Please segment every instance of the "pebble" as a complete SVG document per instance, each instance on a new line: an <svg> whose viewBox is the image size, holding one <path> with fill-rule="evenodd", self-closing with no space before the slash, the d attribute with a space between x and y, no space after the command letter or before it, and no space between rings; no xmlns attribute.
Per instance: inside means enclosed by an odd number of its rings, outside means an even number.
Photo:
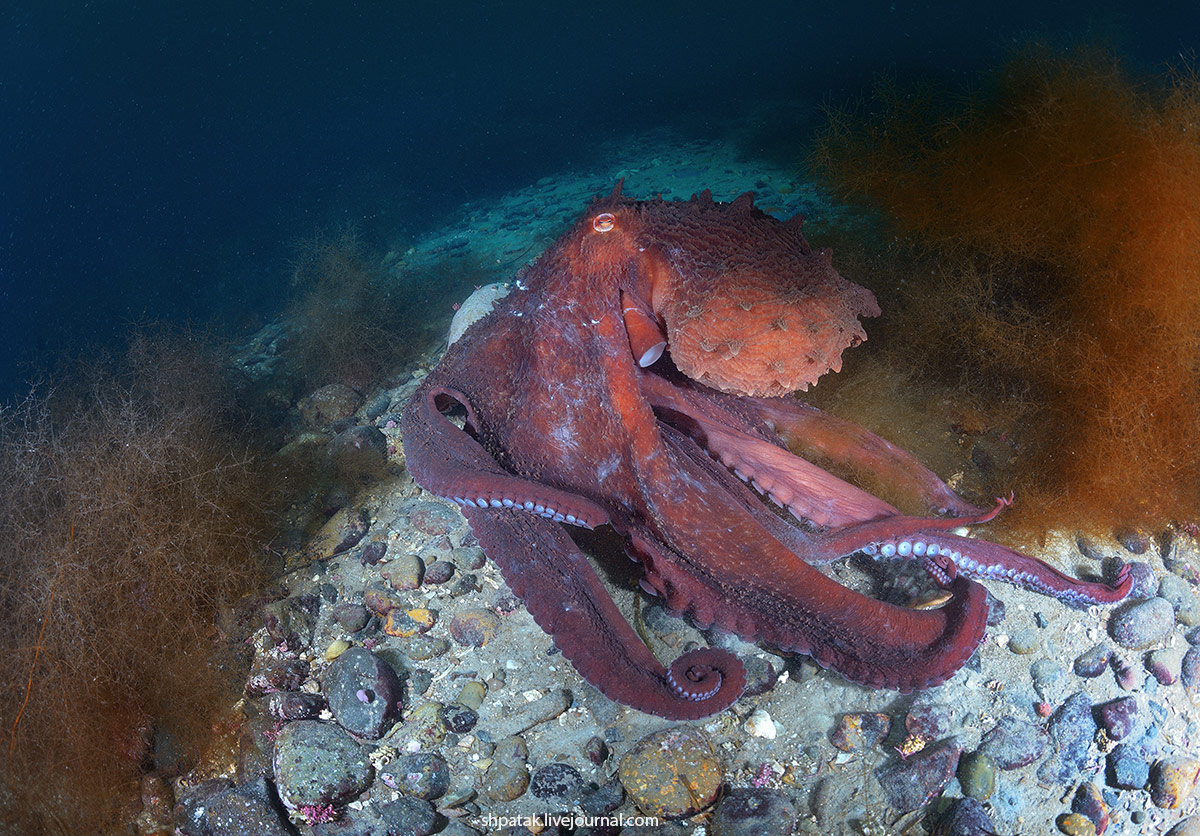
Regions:
<svg viewBox="0 0 1200 836"><path fill-rule="evenodd" d="M1180 682L1193 705L1200 705L1200 646L1191 646L1185 654L1181 663Z"/></svg>
<svg viewBox="0 0 1200 836"><path fill-rule="evenodd" d="M308 662L297 658L281 658L268 654L258 654L254 659L244 688L249 696L261 696L276 691L298 691L308 675L310 667Z"/></svg>
<svg viewBox="0 0 1200 836"><path fill-rule="evenodd" d="M955 775L962 749L956 740L952 739L923 750L905 759L898 758L877 768L875 774L890 805L902 813L915 810L928 804L946 785Z"/></svg>
<svg viewBox="0 0 1200 836"><path fill-rule="evenodd" d="M1006 717L1001 719L997 725L984 734L978 751L988 755L1001 770L1011 770L1031 764L1043 756L1049 744L1049 735L1046 730L1030 722L1014 717Z"/></svg>
<svg viewBox="0 0 1200 836"><path fill-rule="evenodd" d="M1049 723L1049 730L1053 746L1051 756L1041 764L1037 773L1039 780L1047 783L1068 784L1072 783L1085 764L1090 746L1097 727L1092 715L1092 704L1089 696L1081 691L1067 699L1053 714Z"/></svg>
<svg viewBox="0 0 1200 836"><path fill-rule="evenodd" d="M1096 836L1097 831L1094 823L1085 816L1078 813L1067 813L1057 817L1056 824L1060 831L1068 836Z"/></svg>
<svg viewBox="0 0 1200 836"><path fill-rule="evenodd" d="M418 556L411 554L405 554L388 563L381 573L382 578L394 589L400 591L408 591L417 589L423 581L425 572L425 564Z"/></svg>
<svg viewBox="0 0 1200 836"><path fill-rule="evenodd" d="M333 617L336 623L344 629L352 633L357 632L366 626L370 618L371 614L369 610L361 604L349 603L337 604L333 611Z"/></svg>
<svg viewBox="0 0 1200 836"><path fill-rule="evenodd" d="M308 720L302 720L285 725L276 742L273 763L273 774L279 797L289 809L296 810L308 806L314 807L345 804L366 791L374 778L374 770L366 751L344 730L335 725Z"/></svg>
<svg viewBox="0 0 1200 836"><path fill-rule="evenodd" d="M1200 626L1200 599L1197 595L1194 587L1182 578L1175 574L1167 574L1162 577L1159 584L1158 595L1171 603L1175 611L1176 621L1188 627Z"/></svg>
<svg viewBox="0 0 1200 836"><path fill-rule="evenodd" d="M1141 562L1133 562L1129 564L1129 576L1131 580L1131 586L1128 600L1147 599L1154 597L1158 584L1158 577L1147 563Z"/></svg>
<svg viewBox="0 0 1200 836"><path fill-rule="evenodd" d="M413 636L427 631L432 628L436 620L434 613L426 608L416 608L404 611L398 608L388 611L383 628L386 635L403 638Z"/></svg>
<svg viewBox="0 0 1200 836"><path fill-rule="evenodd" d="M969 797L985 802L994 793L996 782L996 766L994 762L987 754L978 751L974 751L963 755L960 759L956 773L964 794Z"/></svg>
<svg viewBox="0 0 1200 836"><path fill-rule="evenodd" d="M483 790L488 797L495 801L512 801L524 794L530 783L530 777L526 763L528 751L523 740L519 737L513 736L500 741L496 746L492 762L484 777Z"/></svg>
<svg viewBox="0 0 1200 836"><path fill-rule="evenodd" d="M442 710L442 721L448 730L457 734L469 732L475 727L478 721L478 714L473 710L458 703L452 703L445 706Z"/></svg>
<svg viewBox="0 0 1200 836"><path fill-rule="evenodd" d="M359 543L368 532L369 522L361 511L344 506L335 513L310 540L305 550L305 557L309 562L325 560L349 550Z"/></svg>
<svg viewBox="0 0 1200 836"><path fill-rule="evenodd" d="M1107 667L1113 651L1112 647L1106 643L1102 643L1086 651L1075 659L1073 667L1076 674L1085 678L1094 678L1103 673Z"/></svg>
<svg viewBox="0 0 1200 836"><path fill-rule="evenodd" d="M342 654L326 669L322 677L322 687L335 718L342 727L356 735L370 739L378 739L399 718L402 684L391 665L378 656L361 647L352 647Z"/></svg>
<svg viewBox="0 0 1200 836"><path fill-rule="evenodd" d="M433 750L444 739L447 731L441 719L442 704L434 701L421 704L409 713L402 723L393 727L380 741L380 745L393 747L402 753L410 753Z"/></svg>
<svg viewBox="0 0 1200 836"><path fill-rule="evenodd" d="M1191 794L1200 780L1200 761L1186 757L1173 757L1158 761L1151 770L1150 783L1151 800L1157 807L1165 809L1177 809Z"/></svg>
<svg viewBox="0 0 1200 836"><path fill-rule="evenodd" d="M625 793L618 776L614 775L601 786L590 786L585 789L581 798L580 805L585 813L595 816L606 815L619 807L625 801Z"/></svg>
<svg viewBox="0 0 1200 836"><path fill-rule="evenodd" d="M754 737L772 740L777 736L777 728L769 713L763 709L759 708L754 710L742 726L748 734Z"/></svg>
<svg viewBox="0 0 1200 836"><path fill-rule="evenodd" d="M922 695L918 695L917 699L907 712L905 719L905 728L910 735L919 735L932 739L939 739L949 733L952 726L952 712L949 706L938 702L921 702L922 699L931 699Z"/></svg>
<svg viewBox="0 0 1200 836"><path fill-rule="evenodd" d="M477 709L481 706L486 693L486 689L482 682L473 680L463 685L456 699L457 703L471 709Z"/></svg>
<svg viewBox="0 0 1200 836"><path fill-rule="evenodd" d="M995 826L983 805L975 799L967 797L954 799L944 813L938 819L934 832L948 836L985 836L996 833Z"/></svg>
<svg viewBox="0 0 1200 836"><path fill-rule="evenodd" d="M206 781L186 790L176 806L176 823L180 832L194 836L241 836L250 832L258 836L286 836L294 832L281 818L272 805L271 796L263 778L245 784L235 785L224 779Z"/></svg>
<svg viewBox="0 0 1200 836"><path fill-rule="evenodd" d="M388 461L388 439L378 428L370 425L359 425L347 429L337 434L326 446L326 455L334 470L344 479L359 485L378 479L386 474Z"/></svg>
<svg viewBox="0 0 1200 836"><path fill-rule="evenodd" d="M1160 685L1172 685L1178 680L1182 665L1185 648L1180 645L1175 647L1163 648L1152 651L1146 658L1146 668Z"/></svg>
<svg viewBox="0 0 1200 836"><path fill-rule="evenodd" d="M742 657L747 677L747 684L742 697L758 696L766 693L773 689L778 681L779 673L770 661L751 654Z"/></svg>
<svg viewBox="0 0 1200 836"><path fill-rule="evenodd" d="M1042 699L1049 702L1057 702L1064 698L1067 685L1065 681L1065 671L1059 663L1053 659L1040 658L1031 665L1030 672L1035 689Z"/></svg>
<svg viewBox="0 0 1200 836"><path fill-rule="evenodd" d="M438 501L418 501L410 513L410 521L413 528L424 534L435 536L447 534L462 524L463 519L460 511L446 503Z"/></svg>
<svg viewBox="0 0 1200 836"><path fill-rule="evenodd" d="M1200 545L1195 538L1186 533L1178 531L1169 531L1164 535L1162 559L1164 566L1173 573L1181 577L1186 581L1193 584L1200 582Z"/></svg>
<svg viewBox="0 0 1200 836"><path fill-rule="evenodd" d="M424 800L438 799L448 791L450 780L450 773L448 764L441 756L433 753L414 753L401 756L380 776L388 786ZM392 775L392 781L388 781L388 775Z"/></svg>
<svg viewBox="0 0 1200 836"><path fill-rule="evenodd" d="M324 429L332 424L350 417L359 407L363 401L362 397L352 388L343 384L334 383L321 387L300 400L297 405L301 417L308 426L317 429Z"/></svg>
<svg viewBox="0 0 1200 836"><path fill-rule="evenodd" d="M1200 836L1200 816L1192 816L1187 819L1181 821L1174 826L1165 836Z"/></svg>
<svg viewBox="0 0 1200 836"><path fill-rule="evenodd" d="M328 645L323 654L323 658L327 661L332 661L336 659L351 647L350 642L344 639L336 639Z"/></svg>
<svg viewBox="0 0 1200 836"><path fill-rule="evenodd" d="M480 547L460 547L453 549L450 553L450 559L460 568L465 571L476 571L482 569L486 563L486 555Z"/></svg>
<svg viewBox="0 0 1200 836"><path fill-rule="evenodd" d="M877 746L889 733L891 726L890 716L882 713L849 713L841 716L831 738L834 747L845 752L862 752Z"/></svg>
<svg viewBox="0 0 1200 836"><path fill-rule="evenodd" d="M385 616L394 609L403 608L404 603L389 591L378 587L373 587L365 590L363 594L362 603L370 612L380 616Z"/></svg>
<svg viewBox="0 0 1200 836"><path fill-rule="evenodd" d="M1175 622L1175 611L1169 601L1160 597L1154 597L1134 604L1128 608L1114 614L1110 619L1108 627L1110 634L1119 645L1125 648L1136 650L1145 649L1165 638L1171 631Z"/></svg>
<svg viewBox="0 0 1200 836"><path fill-rule="evenodd" d="M798 814L797 806L786 793L769 788L733 788L725 795L717 806L710 827L713 836L791 836Z"/></svg>
<svg viewBox="0 0 1200 836"><path fill-rule="evenodd" d="M568 693L563 689L555 689L538 699L513 712L502 720L494 724L494 734L499 737L520 734L535 726L548 721L560 715L570 707L571 699Z"/></svg>
<svg viewBox="0 0 1200 836"><path fill-rule="evenodd" d="M451 619L449 630L454 640L459 644L470 647L482 647L495 638L499 631L500 619L496 614L490 610L479 608L468 608L460 611Z"/></svg>
<svg viewBox="0 0 1200 836"><path fill-rule="evenodd" d="M586 785L582 776L576 768L566 763L552 763L538 769L533 775L530 785L530 790L534 796L544 801L550 802L561 808L569 808L578 803L581 798Z"/></svg>
<svg viewBox="0 0 1200 836"><path fill-rule="evenodd" d="M1103 834L1111 822L1109 807L1104 798L1100 789L1094 784L1090 782L1083 782L1078 788L1072 800L1071 812L1085 816L1092 823L1097 834Z"/></svg>
<svg viewBox="0 0 1200 836"><path fill-rule="evenodd" d="M364 545L360 553L360 561L363 566L372 566L377 565L386 556L387 550L387 542L380 540L374 540Z"/></svg>
<svg viewBox="0 0 1200 836"><path fill-rule="evenodd" d="M1121 527L1114 532L1114 537L1128 552L1138 555L1145 554L1150 547L1152 539L1150 535L1143 531L1127 527Z"/></svg>
<svg viewBox="0 0 1200 836"><path fill-rule="evenodd" d="M678 726L648 735L637 742L621 760L618 774L624 790L636 806L645 814L670 819L678 819L693 815L713 803L720 791L725 772L707 737L700 730L687 726Z"/></svg>
<svg viewBox="0 0 1200 836"><path fill-rule="evenodd" d="M1019 630L1011 636L1008 645L1008 649L1017 655L1027 655L1035 652L1041 647L1041 636L1037 629L1031 627Z"/></svg>
<svg viewBox="0 0 1200 836"><path fill-rule="evenodd" d="M1122 740L1133 732L1139 721L1139 707L1137 699L1131 696L1126 696L1102 704L1095 707L1094 712L1097 722L1105 731L1111 740Z"/></svg>
<svg viewBox="0 0 1200 836"><path fill-rule="evenodd" d="M306 595L286 598L265 605L261 611L262 621L273 644L286 646L291 653L300 653L311 646L319 603L315 596Z"/></svg>
<svg viewBox="0 0 1200 836"><path fill-rule="evenodd" d="M444 560L438 560L428 565L425 570L425 575L424 579L425 583L437 585L445 583L453 577L455 572L455 565L451 562Z"/></svg>
<svg viewBox="0 0 1200 836"><path fill-rule="evenodd" d="M1133 666L1124 655L1114 652L1110 662L1118 686L1124 690L1131 691L1140 685L1140 676Z"/></svg>
<svg viewBox="0 0 1200 836"><path fill-rule="evenodd" d="M271 717L282 722L288 722L296 720L317 718L328 706L326 698L320 694L315 694L302 691L293 692L275 692L267 695L266 704L267 710Z"/></svg>
<svg viewBox="0 0 1200 836"><path fill-rule="evenodd" d="M1143 751L1138 745L1119 744L1110 751L1106 758L1108 784L1119 789L1139 790L1145 787L1149 779L1150 766Z"/></svg>
<svg viewBox="0 0 1200 836"><path fill-rule="evenodd" d="M439 637L430 637L426 635L415 635L405 639L400 643L400 647L405 656L412 661L425 661L442 656L450 650L450 644L447 639Z"/></svg>

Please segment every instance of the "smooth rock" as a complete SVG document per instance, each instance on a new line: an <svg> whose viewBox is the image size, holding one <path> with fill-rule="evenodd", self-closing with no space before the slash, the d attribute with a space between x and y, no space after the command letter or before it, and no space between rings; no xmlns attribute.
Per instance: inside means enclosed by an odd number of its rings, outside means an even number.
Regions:
<svg viewBox="0 0 1200 836"><path fill-rule="evenodd" d="M960 759L956 773L964 794L980 801L985 801L990 798L995 789L996 781L996 766L993 760L986 754L979 751L974 751L963 755Z"/></svg>
<svg viewBox="0 0 1200 836"><path fill-rule="evenodd" d="M428 800L440 798L449 789L450 773L448 764L440 755L432 753L414 753L400 756L388 769L395 782L394 787L391 783L387 784L417 798Z"/></svg>
<svg viewBox="0 0 1200 836"><path fill-rule="evenodd" d="M1118 744L1106 755L1106 777L1109 785L1120 789L1139 790L1144 788L1149 780L1150 764L1142 747L1135 744Z"/></svg>
<svg viewBox="0 0 1200 836"><path fill-rule="evenodd" d="M1166 836L1200 836L1200 815L1190 817L1177 823L1171 830L1167 832Z"/></svg>
<svg viewBox="0 0 1200 836"><path fill-rule="evenodd" d="M360 553L360 561L363 566L374 566L379 564L382 559L386 556L387 550L387 543L382 540L374 540L364 545Z"/></svg>
<svg viewBox="0 0 1200 836"><path fill-rule="evenodd" d="M1106 669L1113 651L1108 644L1102 643L1088 650L1076 658L1073 665L1075 673L1081 677L1090 678L1096 677L1103 673Z"/></svg>
<svg viewBox="0 0 1200 836"><path fill-rule="evenodd" d="M363 513L353 508L343 507L334 513L330 518L309 541L305 549L305 557L310 561L326 560L336 555L344 553L359 543L369 530L369 522Z"/></svg>
<svg viewBox="0 0 1200 836"><path fill-rule="evenodd" d="M1177 809L1191 794L1200 780L1200 761L1191 758L1178 756L1157 761L1151 771L1150 784L1151 801L1158 807L1166 809Z"/></svg>
<svg viewBox="0 0 1200 836"><path fill-rule="evenodd" d="M498 737L520 734L536 725L546 722L560 715L570 707L571 702L569 694L564 689L556 689L528 704L493 724L493 733Z"/></svg>
<svg viewBox="0 0 1200 836"><path fill-rule="evenodd" d="M533 795L542 800L561 808L568 809L580 801L586 785L584 779L577 769L569 764L559 762L549 764L538 769L531 779L530 790Z"/></svg>
<svg viewBox="0 0 1200 836"><path fill-rule="evenodd" d="M622 759L619 769L620 781L630 799L645 814L670 819L679 819L693 815L712 804L720 790L724 775L722 763L705 735L697 729L687 726L677 726L643 737Z"/></svg>
<svg viewBox="0 0 1200 836"><path fill-rule="evenodd" d="M324 695L300 691L291 692L276 692L268 694L266 698L266 704L267 710L271 717L278 721L287 722L304 719L314 719L329 706Z"/></svg>
<svg viewBox="0 0 1200 836"><path fill-rule="evenodd" d="M861 752L876 746L888 735L891 727L890 716L882 713L851 713L841 715L831 737L833 747L845 752Z"/></svg>
<svg viewBox="0 0 1200 836"><path fill-rule="evenodd" d="M326 454L333 468L341 477L354 483L359 484L379 479L386 474L388 462L388 442L386 436L376 427L369 425L360 425L345 430L334 437L326 447Z"/></svg>
<svg viewBox="0 0 1200 836"><path fill-rule="evenodd" d="M370 739L377 739L394 724L399 717L402 685L393 668L383 659L362 647L352 647L343 653L329 665L322 677L323 690L329 702L330 709L341 726L356 735Z"/></svg>
<svg viewBox="0 0 1200 836"><path fill-rule="evenodd" d="M286 647L289 652L298 653L308 649L311 645L319 603L315 596L308 595L285 598L265 605L261 611L263 623L273 644Z"/></svg>
<svg viewBox="0 0 1200 836"><path fill-rule="evenodd" d="M415 529L424 534L435 536L446 534L463 524L464 519L458 509L443 501L419 500L410 511L410 522Z"/></svg>
<svg viewBox="0 0 1200 836"><path fill-rule="evenodd" d="M792 799L782 791L765 788L733 788L718 803L710 828L713 836L790 836L794 831L798 812Z"/></svg>
<svg viewBox="0 0 1200 836"><path fill-rule="evenodd" d="M366 751L344 730L335 725L308 720L286 724L276 741L273 762L274 779L280 798L289 809L298 810L304 807L319 807L345 804L367 790L374 778L374 770Z"/></svg>
<svg viewBox="0 0 1200 836"><path fill-rule="evenodd" d="M1071 784L1084 765L1097 727L1092 716L1092 704L1089 696L1081 691L1071 696L1051 716L1049 727L1053 749L1050 757L1042 763L1037 772L1039 780L1049 783Z"/></svg>
<svg viewBox="0 0 1200 836"><path fill-rule="evenodd" d="M339 626L351 633L357 632L366 626L370 618L371 613L364 605L352 603L337 604L333 611L333 618Z"/></svg>
<svg viewBox="0 0 1200 836"><path fill-rule="evenodd" d="M1056 817L1056 825L1060 831L1068 836L1096 836L1096 829L1094 824L1085 816L1078 813L1067 813Z"/></svg>
<svg viewBox="0 0 1200 836"><path fill-rule="evenodd" d="M411 753L433 750L444 739L447 731L441 719L442 704L432 701L423 704L411 711L401 724L395 726L380 740L380 745L393 747L402 753Z"/></svg>
<svg viewBox="0 0 1200 836"><path fill-rule="evenodd" d="M478 721L478 714L473 710L463 705L456 703L451 703L442 708L442 721L448 730L457 734L461 734L471 731L476 725Z"/></svg>
<svg viewBox="0 0 1200 836"><path fill-rule="evenodd" d="M1100 727L1104 729L1110 739L1115 741L1124 739L1132 733L1139 723L1140 716L1139 707L1137 699L1131 696L1125 696L1099 705L1094 708L1095 718Z"/></svg>
<svg viewBox="0 0 1200 836"><path fill-rule="evenodd" d="M424 580L425 564L419 557L413 554L404 554L389 562L381 572L381 577L394 589L400 591L408 591L417 589Z"/></svg>
<svg viewBox="0 0 1200 836"><path fill-rule="evenodd" d="M269 791L261 778L246 784L236 785L224 779L206 781L184 791L175 808L174 816L177 832L183 836L244 836L249 833L258 836L289 836L293 831L272 805Z"/></svg>
<svg viewBox="0 0 1200 836"><path fill-rule="evenodd" d="M1109 807L1100 789L1094 784L1090 782L1083 782L1078 788L1072 800L1071 807L1071 812L1083 815L1091 821L1097 834L1103 834L1106 830L1110 823Z"/></svg>
<svg viewBox="0 0 1200 836"><path fill-rule="evenodd" d="M1170 685L1175 683L1179 678L1182 666L1182 661L1186 648L1182 644L1177 646L1157 649L1148 654L1146 660L1146 668L1158 683L1162 685Z"/></svg>
<svg viewBox="0 0 1200 836"><path fill-rule="evenodd" d="M995 827L989 815L981 803L976 799L967 797L954 799L948 808L939 818L934 832L948 836L985 836L996 833Z"/></svg>
<svg viewBox="0 0 1200 836"><path fill-rule="evenodd" d="M479 681L473 680L463 685L456 699L456 702L470 709L479 709L487 692L486 687Z"/></svg>
<svg viewBox="0 0 1200 836"><path fill-rule="evenodd" d="M1036 652L1041 646L1042 637L1037 629L1030 627L1019 630L1010 637L1007 648L1012 652L1019 655L1027 655Z"/></svg>
<svg viewBox="0 0 1200 836"><path fill-rule="evenodd" d="M1186 652L1181 662L1180 681L1185 693L1194 705L1200 705L1200 646L1193 645Z"/></svg>
<svg viewBox="0 0 1200 836"><path fill-rule="evenodd" d="M1109 633L1119 645L1127 649L1140 650L1145 649L1164 639L1171 631L1175 623L1175 612L1170 602L1159 596L1138 602L1116 613L1110 618L1108 626Z"/></svg>
<svg viewBox="0 0 1200 836"><path fill-rule="evenodd" d="M896 759L877 768L875 774L890 805L900 812L908 812L922 807L938 794L955 775L961 753L961 746L952 739L925 749L905 759Z"/></svg>
<svg viewBox="0 0 1200 836"><path fill-rule="evenodd" d="M1050 740L1048 732L1039 726L1027 721L1012 717L1006 717L1001 719L997 725L984 734L978 751L989 756L1001 770L1010 770L1025 766L1041 758L1049 745Z"/></svg>
<svg viewBox="0 0 1200 836"><path fill-rule="evenodd" d="M1200 599L1197 595L1196 588L1175 574L1167 574L1162 577L1159 584L1158 595L1170 602L1175 610L1177 622L1189 627L1200 625Z"/></svg>
<svg viewBox="0 0 1200 836"><path fill-rule="evenodd" d="M361 404L363 399L354 389L341 384L331 384L317 390L299 401L298 407L302 420L310 427L322 430L353 415Z"/></svg>
<svg viewBox="0 0 1200 836"><path fill-rule="evenodd" d="M449 627L451 635L455 641L462 645L470 647L482 647L495 638L499 631L500 625L500 618L490 610L479 608L470 608L459 611L451 620Z"/></svg>

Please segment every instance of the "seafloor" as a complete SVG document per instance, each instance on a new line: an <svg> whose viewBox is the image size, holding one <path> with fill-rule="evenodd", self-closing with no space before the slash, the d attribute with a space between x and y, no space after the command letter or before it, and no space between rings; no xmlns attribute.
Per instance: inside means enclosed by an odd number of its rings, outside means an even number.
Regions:
<svg viewBox="0 0 1200 836"><path fill-rule="evenodd" d="M1072 610L1056 600L995 582L986 585L1002 605L974 659L945 685L914 695L864 689L801 659L696 630L639 593L625 566L604 573L619 604L663 660L695 644L720 642L746 655L754 692L720 715L692 723L673 723L616 705L579 678L485 560L457 508L420 490L405 471L397 413L445 347L440 335L415 348L420 360L377 391L324 390L297 405L298 429L286 454L321 453L339 431L375 426L387 440L388 467L347 500L321 532L291 554L278 601L253 637L257 656L242 710L249 730L223 777L244 788L258 783L290 806L290 824L261 832L342 833L502 832L520 816L534 833L569 832L536 816L576 811L595 817L576 832L618 832L603 825L622 817L626 833L927 833L937 821L942 833L1162 833L1200 811L1200 795L1190 793L1200 772L1195 649L1200 606L1195 590L1196 542L1185 532L1154 532L1080 544L1070 532L1050 537L1040 557L1073 573L1113 556L1146 564L1138 593L1154 603L1123 604L1120 629L1107 609ZM623 178L627 195L684 199L707 187L719 201L753 189L759 207L783 218L801 211L817 226L845 221L841 210L791 168L744 157L729 144L680 140L666 133L597 149L601 164L589 171L557 172L513 193L464 205L461 220L388 257L387 269L397 276L463 261L496 267L489 281L504 281L553 241L590 201ZM187 814L181 833L225 833L198 799L228 798L229 784L202 784L211 773L186 776L176 791ZM449 304L430 312L430 334L444 335L452 313ZM863 583L861 566L839 565L830 569L841 581ZM967 795L981 803L957 802L957 825L943 811ZM377 707L394 687L393 706ZM261 356L246 366L270 368Z"/></svg>

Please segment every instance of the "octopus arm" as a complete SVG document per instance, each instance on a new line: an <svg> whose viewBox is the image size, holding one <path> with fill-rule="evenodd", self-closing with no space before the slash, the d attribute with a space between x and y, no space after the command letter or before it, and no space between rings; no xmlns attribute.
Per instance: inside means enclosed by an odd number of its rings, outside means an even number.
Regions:
<svg viewBox="0 0 1200 836"><path fill-rule="evenodd" d="M584 679L610 698L644 712L675 720L694 720L724 710L742 694L746 683L745 669L739 658L725 650L709 648L691 651L678 657L668 668L661 665L623 617L590 564L561 526L547 520L505 510L467 508L464 512L482 548L495 561L511 590L524 601L528 611Z"/></svg>
<svg viewBox="0 0 1200 836"><path fill-rule="evenodd" d="M981 510L957 495L938 477L909 453L861 427L794 400L747 398L747 402L790 448L815 453L860 472L872 473L890 488L902 494L919 496L926 505L937 512L967 517L977 515Z"/></svg>
<svg viewBox="0 0 1200 836"><path fill-rule="evenodd" d="M452 388L427 382L411 399L402 418L402 438L407 468L417 483L430 492L465 507L515 508L590 529L608 522L608 514L600 505L584 497L507 472L470 433L452 423L440 410L455 403L462 405L467 411L466 429L479 429L479 421L466 395Z"/></svg>

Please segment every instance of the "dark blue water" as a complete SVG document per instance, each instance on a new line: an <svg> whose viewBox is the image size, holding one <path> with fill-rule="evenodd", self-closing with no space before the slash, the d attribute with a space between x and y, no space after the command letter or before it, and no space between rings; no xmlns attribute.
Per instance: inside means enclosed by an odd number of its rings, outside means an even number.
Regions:
<svg viewBox="0 0 1200 836"><path fill-rule="evenodd" d="M287 292L289 251L299 237L348 223L379 247L431 228L466 200L498 192L587 161L597 142L662 125L703 136L767 99L794 99L813 104L862 91L877 71L970 76L1025 38L1104 41L1145 69L1194 53L1200 24L1189 3L1061 4L746 2L451 3L43 2L0 10L0 397L21 392L33 366L91 345L116 345L132 322L149 318L211 323L232 334L254 328L277 312Z"/></svg>

